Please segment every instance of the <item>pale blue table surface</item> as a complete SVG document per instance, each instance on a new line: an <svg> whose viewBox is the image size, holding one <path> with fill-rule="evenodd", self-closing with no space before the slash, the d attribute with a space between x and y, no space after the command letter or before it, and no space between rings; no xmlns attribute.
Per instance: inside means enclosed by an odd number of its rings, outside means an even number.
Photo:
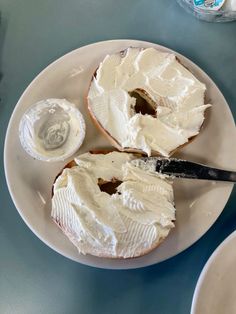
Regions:
<svg viewBox="0 0 236 314"><path fill-rule="evenodd" d="M3 148L5 134L9 118L20 95L35 76L52 61L75 48L97 41L122 38L137 39L149 41L167 46L187 56L205 70L220 87L235 117L236 113L236 22L225 24L210 24L199 21L187 13L173 0L53 0L0 0L1 21L0 30L0 70L1 74L0 131L1 159L0 179L0 313L35 314L42 313L46 314L95 313L110 314L115 313L130 314L134 313L177 314L189 313L194 289L201 270L212 252L225 237L236 229L236 194L235 189L223 212L212 228L195 244L184 252L169 260L150 267L136 270L120 271L102 270L80 265L61 256L49 248L36 237L23 222L14 206L7 189L4 176L3 161Z"/></svg>

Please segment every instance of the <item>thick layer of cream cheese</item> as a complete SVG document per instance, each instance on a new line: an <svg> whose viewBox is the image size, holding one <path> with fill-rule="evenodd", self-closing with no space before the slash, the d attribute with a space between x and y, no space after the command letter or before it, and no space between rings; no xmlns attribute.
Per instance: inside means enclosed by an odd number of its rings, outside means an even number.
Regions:
<svg viewBox="0 0 236 314"><path fill-rule="evenodd" d="M173 150L187 142L189 138L198 134L204 119L204 111L209 105L204 105L204 96L206 88L194 75L178 62L175 55L161 52L152 48L143 49L135 48L129 48L123 56L121 53L107 56L101 63L92 81L88 95L88 99L89 105L94 115L105 130L124 148L135 148L140 149L150 155L152 150L157 151L161 154L168 157ZM135 113L134 108L136 99L128 94L137 89L143 89L156 104L157 117Z"/></svg>
<svg viewBox="0 0 236 314"><path fill-rule="evenodd" d="M156 174L139 168L131 163L135 156L127 153L112 152L108 154L95 155L88 153L81 155L75 159L77 166L70 169L65 169L57 179L54 185L54 194L52 200L52 217L60 226L65 233L78 249L80 253L111 257L122 257L126 258L138 256L152 247L168 235L170 229L174 227L175 211L173 204L173 191L171 182L160 177ZM108 182L114 178L122 181L115 194L111 195L101 191L98 185L98 178Z"/></svg>

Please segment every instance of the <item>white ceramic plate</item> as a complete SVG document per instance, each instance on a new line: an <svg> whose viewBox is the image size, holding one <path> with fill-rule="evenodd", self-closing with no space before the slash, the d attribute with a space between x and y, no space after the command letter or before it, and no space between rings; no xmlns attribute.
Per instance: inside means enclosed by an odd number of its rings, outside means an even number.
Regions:
<svg viewBox="0 0 236 314"><path fill-rule="evenodd" d="M79 255L76 249L63 234L50 218L51 204L51 192L54 179L64 165L60 162L51 164L35 160L26 154L19 142L18 133L19 122L26 109L33 103L46 98L65 98L75 103L84 115L87 126L87 132L84 143L78 153L83 153L93 148L110 147L108 143L93 125L87 113L85 105L85 98L92 75L100 62L107 54L119 51L131 46L136 47L154 47L163 51L171 51L167 48L151 43L133 40L115 40L96 43L80 48L67 54L53 63L38 75L24 92L15 108L9 123L5 144L5 172L10 193L17 209L26 223L37 236L49 246L63 255L76 261L89 265L104 268L124 269L141 267L157 263L177 254L187 248L202 236L215 221L223 209L228 199L232 189L233 184L185 180L177 180L175 184L175 196L177 211L176 227L160 247L153 252L141 258L126 260L112 260ZM229 169L233 169L235 163L234 158L236 154L234 122L228 106L224 98L214 83L201 69L188 59L176 53L183 64L187 67L203 82L207 85L207 98L214 106L208 110L204 126L199 136L189 145L184 148L177 156L204 163Z"/></svg>
<svg viewBox="0 0 236 314"><path fill-rule="evenodd" d="M191 311L191 314L236 314L236 288L235 290L236 278L236 230L227 238L222 243L211 256L202 271L197 284L194 294Z"/></svg>

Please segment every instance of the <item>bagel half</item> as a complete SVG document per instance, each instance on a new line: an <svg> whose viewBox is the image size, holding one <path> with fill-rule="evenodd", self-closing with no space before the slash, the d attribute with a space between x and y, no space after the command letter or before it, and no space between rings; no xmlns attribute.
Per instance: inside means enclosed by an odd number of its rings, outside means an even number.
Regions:
<svg viewBox="0 0 236 314"><path fill-rule="evenodd" d="M145 153L150 156L161 155L167 157L172 155L177 150L191 142L199 133L203 123L205 110L211 105L205 103L205 85L198 81L194 76L186 67L182 65L179 59L172 54L160 52L153 48L141 49L143 48L129 48L124 51L105 57L94 74L86 98L88 110L93 122L106 137L114 147L121 151L130 152ZM139 70L135 68L137 61L141 54L146 54L150 59L146 58L151 64L153 61L153 68L149 69L149 73L152 73L155 69L162 66L165 70L162 75L171 77L165 80L161 89L158 86L155 91L143 83L141 78L147 69ZM147 74L148 80L160 79L157 74ZM129 66L133 66L132 71L127 65L127 71L124 65L128 58L131 60ZM175 96L169 96L167 91L164 96L162 95L165 91L165 83L167 90ZM183 77L179 77L174 73L181 70ZM131 82L138 75L140 75L140 81ZM171 87L171 80L176 80L176 84ZM160 57L160 66L156 60ZM121 73L116 69L122 67ZM115 97L120 97L121 101L116 100ZM182 95L182 89L187 91ZM167 64L165 69L163 64ZM171 65L173 62L173 70Z"/></svg>
<svg viewBox="0 0 236 314"><path fill-rule="evenodd" d="M51 215L54 221L77 248L80 253L107 258L132 258L144 255L155 249L166 238L170 231L174 227L175 213L172 184L170 181L155 174L136 167L131 160L138 159L139 155L118 152L92 151L92 152L81 155L66 165L54 181L52 200L52 210Z"/></svg>

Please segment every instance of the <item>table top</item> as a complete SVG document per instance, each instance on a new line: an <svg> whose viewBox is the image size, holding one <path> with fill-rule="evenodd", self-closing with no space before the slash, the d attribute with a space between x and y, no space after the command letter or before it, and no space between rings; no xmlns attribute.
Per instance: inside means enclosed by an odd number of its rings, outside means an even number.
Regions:
<svg viewBox="0 0 236 314"><path fill-rule="evenodd" d="M36 1L26 0L19 1L0 0L1 19L0 30L0 130L1 163L0 172L1 185L0 198L0 313L58 313L104 313L141 313L182 314L189 313L194 289L201 270L212 252L236 227L236 191L235 188L223 212L214 225L198 242L182 253L162 263L142 269L121 271L103 270L84 266L67 259L46 246L28 228L20 217L9 195L4 176L3 161L3 150L5 134L9 119L17 101L24 90L31 81L40 71L57 58L74 49L93 42L109 39L129 38L149 41L166 46L181 53L199 65L216 83L223 93L235 118L236 112L236 91L235 87L236 71L236 22L225 24L211 24L199 21L187 13L173 0L122 0L118 1L108 0L67 0Z"/></svg>

